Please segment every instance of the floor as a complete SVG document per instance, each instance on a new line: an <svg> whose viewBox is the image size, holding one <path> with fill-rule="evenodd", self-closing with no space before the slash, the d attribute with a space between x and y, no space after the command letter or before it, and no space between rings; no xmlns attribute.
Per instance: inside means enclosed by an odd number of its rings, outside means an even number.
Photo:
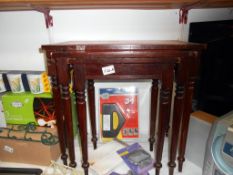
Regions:
<svg viewBox="0 0 233 175"><path fill-rule="evenodd" d="M179 173L176 167L174 174L175 175L201 175L202 173L201 168L200 168L191 162L187 160L186 160L184 164L183 171L182 173ZM168 146L167 141L166 139L164 147L163 160L162 159L163 166L161 170L161 175L168 175L167 159L168 155ZM5 162L0 162L0 167L29 167L45 169L46 167L34 165L24 164L20 164ZM121 164L121 165L115 168L114 171L122 174L127 172L128 170L127 166L123 164ZM139 142L143 147L143 148L149 152L148 150L149 146L147 142L143 141ZM80 154L79 149L76 149L76 154L78 165L78 169L82 169L80 167L80 164L78 158L80 158ZM149 173L150 175L154 175L155 173L154 169L152 169ZM92 146L90 143L89 148L91 152ZM76 140L75 142L76 146L78 144ZM94 175L94 173L90 172L91 175ZM97 146L101 147L101 143ZM60 163L61 161L59 160L56 162Z"/></svg>

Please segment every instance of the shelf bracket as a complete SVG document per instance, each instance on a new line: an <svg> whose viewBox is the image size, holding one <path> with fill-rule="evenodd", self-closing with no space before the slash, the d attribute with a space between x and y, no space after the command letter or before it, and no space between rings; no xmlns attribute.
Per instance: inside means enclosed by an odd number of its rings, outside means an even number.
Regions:
<svg viewBox="0 0 233 175"><path fill-rule="evenodd" d="M53 26L53 18L50 14L50 9L41 7L35 7L34 9L39 12L43 13L44 15L46 27L47 29Z"/></svg>
<svg viewBox="0 0 233 175"><path fill-rule="evenodd" d="M179 24L187 24L188 17L188 13L190 9L186 8L181 8L179 12Z"/></svg>
<svg viewBox="0 0 233 175"><path fill-rule="evenodd" d="M193 3L189 5L182 7L179 12L179 24L187 24L188 19L188 15L189 11L190 10L199 6L202 5L206 4L206 0L200 0L198 1Z"/></svg>

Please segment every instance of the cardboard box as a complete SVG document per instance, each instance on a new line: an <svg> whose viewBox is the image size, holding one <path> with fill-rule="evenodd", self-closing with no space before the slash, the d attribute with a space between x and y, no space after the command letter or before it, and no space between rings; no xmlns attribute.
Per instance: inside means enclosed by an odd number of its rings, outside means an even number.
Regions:
<svg viewBox="0 0 233 175"><path fill-rule="evenodd" d="M36 128L33 132L20 129L19 126L21 127L24 125L8 125L8 127L3 129L0 133L0 160L3 161L10 162L23 163L41 165L47 166L51 163L51 159L52 160L56 161L59 157L60 153L60 149L57 136L57 132L56 128L51 129L51 128L40 127L36 127ZM40 132L44 132L51 133L47 135L49 136L53 136L55 142L47 142L46 146L45 142L41 140L42 133ZM13 127L14 131L9 129ZM33 139L32 140L31 142L29 138Z"/></svg>
<svg viewBox="0 0 233 175"><path fill-rule="evenodd" d="M0 99L2 99L3 102L2 113L0 112L0 121L6 121L7 124L27 124L31 122L36 122L34 123L41 125L39 126L44 126L44 124L48 126L50 126L49 122L53 122L51 127L53 127L55 123L56 116L55 115L55 109L54 104L51 93L36 94L32 94L28 92L17 94L9 92L6 92L1 98L0 94ZM78 127L77 116L75 94L71 93L72 114L73 126L74 135L78 134ZM39 119L43 119L46 121L44 122L38 122ZM0 110L1 108L1 100L0 101ZM1 127L5 126L0 124Z"/></svg>
<svg viewBox="0 0 233 175"><path fill-rule="evenodd" d="M217 117L202 111L196 111L197 112L193 112L191 115L189 126L189 130L188 135L186 149L186 154L185 154L187 159L192 162L199 167L202 168L203 166L204 159L206 146L210 130L212 125L217 118Z"/></svg>
<svg viewBox="0 0 233 175"><path fill-rule="evenodd" d="M5 117L8 124L27 124L34 121L36 124L38 119L43 118L46 122L50 120L54 120L55 119L54 112L54 107L52 97L50 93L36 94L31 94L30 92L26 92L18 94L17 94L9 92L2 96L2 100Z"/></svg>

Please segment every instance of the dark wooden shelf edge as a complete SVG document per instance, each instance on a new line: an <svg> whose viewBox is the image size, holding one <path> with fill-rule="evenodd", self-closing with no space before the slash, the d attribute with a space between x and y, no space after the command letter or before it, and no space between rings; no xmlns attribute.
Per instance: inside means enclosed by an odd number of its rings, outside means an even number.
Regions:
<svg viewBox="0 0 233 175"><path fill-rule="evenodd" d="M32 1L28 0L20 1L15 0L15 1L0 0L0 11L21 11L34 10L38 8L44 8L52 10L59 10L90 9L179 9L184 7L201 8L220 8L233 7L233 1L229 0L222 1L216 0L209 0L205 1L195 0L184 0L180 1L176 0L166 1L167 2L156 0L144 0L140 1L136 0L134 1L130 1L124 0L126 1L117 0L119 1L109 0L110 1L104 0L97 0L99 1L91 0L86 1L82 0L76 1L77 0L63 1L45 1L47 0L39 1Z"/></svg>

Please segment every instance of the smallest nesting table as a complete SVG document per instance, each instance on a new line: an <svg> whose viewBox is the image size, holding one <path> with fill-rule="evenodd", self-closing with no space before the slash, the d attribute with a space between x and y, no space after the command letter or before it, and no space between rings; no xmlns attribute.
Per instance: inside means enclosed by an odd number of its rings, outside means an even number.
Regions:
<svg viewBox="0 0 233 175"><path fill-rule="evenodd" d="M67 164L67 157L66 148L68 148L69 158L69 166L76 167L74 148L70 94L69 90L71 81L73 84L73 90L75 93L80 135L81 135L82 163L85 173L87 175L89 165L88 160L87 137L86 99L85 96L86 82L88 82L88 103L89 107L92 138L94 149L97 145L95 111L95 107L94 80L127 80L152 79L151 100L151 111L149 129L150 133L149 137L150 149L152 152L154 144L156 175L158 175L160 171L165 134L168 130L170 121L171 121L170 132L169 163L168 161L169 170L169 174L172 175L176 165L175 161L178 147L179 153L178 160L180 172L184 161L184 156L188 129L189 117L191 110L192 96L198 68L200 55L201 51L204 47L204 45L175 41L112 41L92 42L71 42L49 45L43 45L42 50L46 52L48 73L51 77L53 97L54 98L61 152L61 157L64 164ZM104 75L102 68L110 65L114 68L115 73ZM172 98L173 82L176 82L174 103L172 116L170 120ZM158 94L158 83L161 84L160 94ZM160 98L159 103L159 109L157 107L158 96ZM159 110L159 115L156 116L157 110ZM73 71L73 75L71 77L71 71ZM180 141L178 145L178 138Z"/></svg>

